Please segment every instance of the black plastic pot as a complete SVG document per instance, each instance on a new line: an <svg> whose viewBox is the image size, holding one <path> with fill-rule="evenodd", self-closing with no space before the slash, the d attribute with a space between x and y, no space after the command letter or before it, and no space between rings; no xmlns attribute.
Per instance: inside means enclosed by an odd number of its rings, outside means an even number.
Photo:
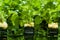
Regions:
<svg viewBox="0 0 60 40"><path fill-rule="evenodd" d="M54 35L58 36L58 29L53 29L51 28L48 30L49 36L56 36Z"/></svg>
<svg viewBox="0 0 60 40"><path fill-rule="evenodd" d="M50 28L48 30L48 36L47 36L49 40L58 40L58 29L54 29Z"/></svg>
<svg viewBox="0 0 60 40"><path fill-rule="evenodd" d="M0 29L0 40L7 40L7 30L5 28L5 30L1 28Z"/></svg>
<svg viewBox="0 0 60 40"><path fill-rule="evenodd" d="M34 28L32 27L24 27L24 36L25 40L33 40L34 36Z"/></svg>

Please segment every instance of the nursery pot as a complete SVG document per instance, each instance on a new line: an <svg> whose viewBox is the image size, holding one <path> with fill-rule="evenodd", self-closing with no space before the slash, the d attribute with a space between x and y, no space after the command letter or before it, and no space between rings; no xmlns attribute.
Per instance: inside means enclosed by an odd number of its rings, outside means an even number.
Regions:
<svg viewBox="0 0 60 40"><path fill-rule="evenodd" d="M34 36L34 28L32 27L24 27L24 36L25 40L33 40Z"/></svg>
<svg viewBox="0 0 60 40"><path fill-rule="evenodd" d="M0 39L3 40L7 40L7 29L4 29L0 28Z"/></svg>
<svg viewBox="0 0 60 40"><path fill-rule="evenodd" d="M48 24L48 34L49 40L56 40L58 39L58 23L50 23L52 24ZM55 38L56 39L54 39L54 38Z"/></svg>

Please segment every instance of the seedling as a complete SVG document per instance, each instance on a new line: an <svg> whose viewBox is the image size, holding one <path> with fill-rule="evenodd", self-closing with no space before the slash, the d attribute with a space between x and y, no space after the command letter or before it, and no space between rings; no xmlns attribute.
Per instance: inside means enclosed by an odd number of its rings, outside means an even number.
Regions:
<svg viewBox="0 0 60 40"><path fill-rule="evenodd" d="M34 27L33 27L29 24L25 24L24 29L24 36L25 40L33 40L34 34ZM32 24L33 24L33 23L32 22Z"/></svg>

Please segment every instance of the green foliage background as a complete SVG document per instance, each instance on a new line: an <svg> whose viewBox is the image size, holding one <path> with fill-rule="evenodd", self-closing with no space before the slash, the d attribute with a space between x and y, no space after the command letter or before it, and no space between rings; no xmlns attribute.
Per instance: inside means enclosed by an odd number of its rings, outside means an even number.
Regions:
<svg viewBox="0 0 60 40"><path fill-rule="evenodd" d="M2 21L6 21L7 22L9 26L7 32L8 30L7 35L8 33L7 37L8 36L8 40L13 40L13 38L9 37L9 35L12 35L11 31L14 30L14 35L18 35L17 34L23 35L24 29L23 31L23 26L26 22L27 23L35 21L35 23L36 27L35 25L36 30L40 30L39 31L38 33L44 35L45 37L46 32L43 30L38 29L39 27L39 25L42 21L43 20L45 19L47 22L48 23L54 22L58 22L58 17L60 17L60 0L0 0L0 18L2 18ZM23 36L21 37L16 38L17 40L21 39L19 40L22 40L25 38ZM33 18L35 15L39 15L39 17L38 17L34 20ZM20 24L20 29L19 27ZM38 38L36 39L38 40ZM60 32L59 31L59 33L60 33Z"/></svg>

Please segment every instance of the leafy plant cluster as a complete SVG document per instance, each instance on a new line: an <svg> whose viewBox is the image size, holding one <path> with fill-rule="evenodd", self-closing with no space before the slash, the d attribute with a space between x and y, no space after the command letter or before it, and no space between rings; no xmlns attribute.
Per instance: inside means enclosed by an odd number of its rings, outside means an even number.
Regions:
<svg viewBox="0 0 60 40"><path fill-rule="evenodd" d="M9 27L8 27L8 34L11 34L11 32L13 32L14 31L14 33L16 35L16 34L20 34L23 35L23 30L22 30L25 23L30 23L30 22L34 22L35 21L35 24L36 25L35 28L37 28L40 32L38 32L40 34L41 33L41 34L43 33L44 36L46 32L43 30L38 29L41 26L39 25L43 20L46 20L47 23L51 23L51 22L58 22L58 19L60 17L60 0L0 0L0 19L2 19L2 21L6 21L8 24ZM39 15L34 19L34 17L35 15ZM10 32L10 31L12 31ZM21 40L23 40L21 39ZM42 32L41 32L42 31Z"/></svg>

